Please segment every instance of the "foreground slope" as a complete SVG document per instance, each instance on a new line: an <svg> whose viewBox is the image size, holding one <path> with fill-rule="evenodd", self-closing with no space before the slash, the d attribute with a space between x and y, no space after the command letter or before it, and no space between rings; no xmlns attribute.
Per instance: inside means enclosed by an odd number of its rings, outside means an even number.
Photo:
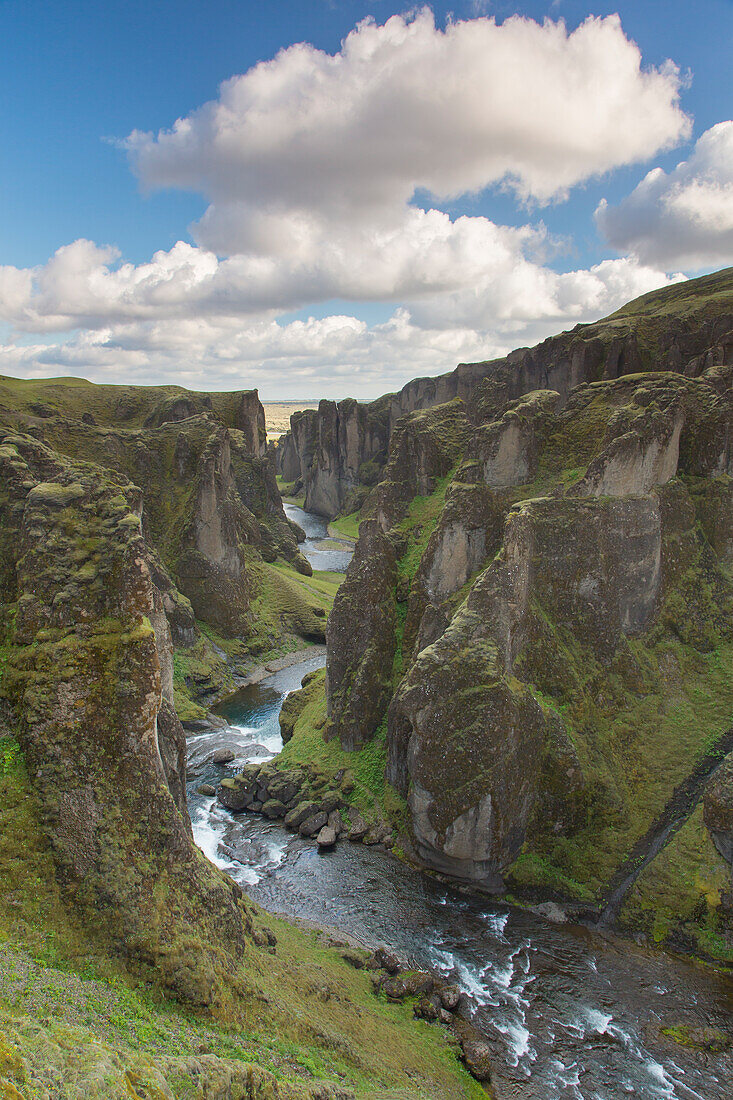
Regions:
<svg viewBox="0 0 733 1100"><path fill-rule="evenodd" d="M185 1097L322 1100L360 1096L472 1097L476 1088L439 1032L413 1021L406 1008L377 1003L367 974L348 964L339 952L259 912L233 881L209 863L193 843L185 796L186 748L180 717L201 722L212 699L255 663L323 637L328 588L308 585L310 568L298 551L297 533L284 517L270 462L263 454L262 411L256 393L216 395L92 386L72 379L35 384L5 379L0 384L0 1052L0 1093L5 1097Z"/></svg>

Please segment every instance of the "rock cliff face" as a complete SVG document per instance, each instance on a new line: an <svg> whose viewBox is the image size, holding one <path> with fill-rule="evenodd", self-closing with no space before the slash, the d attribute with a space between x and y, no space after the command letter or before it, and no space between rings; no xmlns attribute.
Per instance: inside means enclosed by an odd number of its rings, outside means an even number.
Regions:
<svg viewBox="0 0 733 1100"><path fill-rule="evenodd" d="M351 398L338 402L322 400L317 410L306 410L293 414L290 430L282 439L277 451L278 471L287 482L303 479L306 510L331 518L343 510L353 511L362 504L369 486L374 484L386 460L389 437L388 411L384 403L360 404Z"/></svg>
<svg viewBox="0 0 733 1100"><path fill-rule="evenodd" d="M256 392L213 395L93 386L73 380L34 384L5 379L0 382L0 548L2 552L0 595L6 626L2 688L43 808L43 822L68 902L93 932L140 964L153 966L164 984L188 1000L207 1005L226 997L252 922L239 890L204 859L192 841L185 792L187 746L175 706L174 655L202 645L199 623L209 624L224 637L246 638L256 625L252 602L260 597L263 568L277 558L310 573L284 513L270 462L264 455L264 416Z"/></svg>
<svg viewBox="0 0 733 1100"><path fill-rule="evenodd" d="M733 362L733 310L731 306L733 268L643 296L607 318L548 339L531 349L520 349L503 358L480 363L460 364L453 372L437 377L412 380L400 391L368 404L322 402L318 410L296 414L278 449L278 469L288 483L302 479L306 492L306 508L329 517L358 508L386 460L389 440L398 420L407 414L462 398L472 419L485 420L486 404L494 402L498 391L504 403L536 390L554 390L562 404L576 386L589 382L610 380L648 370L669 371L696 378L708 368ZM505 452L496 456L499 467L511 458L511 448L519 445L509 431L504 438Z"/></svg>
<svg viewBox="0 0 733 1100"><path fill-rule="evenodd" d="M16 728L43 808L43 822L66 896L94 932L140 963L155 966L165 985L194 1003L210 1004L227 979L232 950L242 949L251 921L233 886L203 858L193 844L185 806L185 754L180 726L170 704L170 635L152 583L140 517L142 493L121 477L60 457L31 436L5 432L0 449L3 488L0 515L6 550L2 603L15 607L15 620L3 689L13 708Z"/></svg>
<svg viewBox="0 0 733 1100"><path fill-rule="evenodd" d="M721 330L731 313L731 274L669 291L667 329L661 295L650 312L641 300L605 324L605 331L643 316L645 325L610 342L584 330L511 357L516 378L494 376L460 399L403 416L394 429L385 473L361 510L375 520L363 521L365 538L336 601L328 632L328 735L352 750L380 733L387 699L386 775L409 807L411 841L420 860L439 872L489 888L601 907L611 879L640 838L662 829L668 800L729 727L733 705L730 552L733 388L732 335ZM731 917L729 766L710 779L705 802L706 842L698 841L698 863L678 890L699 890L673 919L666 916L662 874L648 869L621 909L620 922L715 956ZM363 654L380 652L379 691L350 708L346 686L359 680ZM378 622L364 617L357 640L347 637L347 623L357 607L378 609ZM566 350L550 371L534 367ZM723 936L716 949L704 930ZM712 292L715 298L712 318L704 305ZM532 378L544 388L524 394Z"/></svg>
<svg viewBox="0 0 733 1100"><path fill-rule="evenodd" d="M262 415L256 396L92 387L75 379L33 384L2 378L0 389L0 999L13 998L12 1021L6 1012L0 1035L0 1095L76 1094L111 1098L192 1094L253 1100L351 1100L358 1095L432 1096L446 1100L472 1093L471 1081L436 1029L432 1035L379 1004L367 973L282 921L275 932L234 881L212 865L194 844L186 802L186 748L180 716L193 700L181 690L188 677L208 684L215 660L228 676L323 633L332 581L322 576L314 587L302 579L311 569L297 551L296 533L284 517L272 467L262 452Z"/></svg>

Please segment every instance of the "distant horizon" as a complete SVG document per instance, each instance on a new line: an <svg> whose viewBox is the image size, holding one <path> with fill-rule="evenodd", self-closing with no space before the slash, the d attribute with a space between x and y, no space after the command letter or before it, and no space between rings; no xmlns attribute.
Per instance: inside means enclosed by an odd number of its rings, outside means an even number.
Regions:
<svg viewBox="0 0 733 1100"><path fill-rule="evenodd" d="M0 6L0 34L7 45L0 82L10 109L0 118L0 141L11 153L2 179L4 219L0 229L0 371L19 377L71 373L92 381L216 390L265 387L273 400L302 389L332 400L344 395L366 400L401 389L411 378L440 376L460 363L492 359L608 313L647 291L733 263L733 121L723 109L733 102L733 4L720 0L658 4L537 0L499 4L470 0L405 8L392 0L288 1L265 10L252 0L203 6L191 0L109 0L103 7L88 0L15 0Z"/></svg>

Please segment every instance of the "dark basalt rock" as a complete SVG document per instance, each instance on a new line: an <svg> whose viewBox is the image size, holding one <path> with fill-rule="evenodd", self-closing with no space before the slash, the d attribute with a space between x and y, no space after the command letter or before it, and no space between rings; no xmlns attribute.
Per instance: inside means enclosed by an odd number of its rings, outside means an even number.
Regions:
<svg viewBox="0 0 733 1100"><path fill-rule="evenodd" d="M332 724L332 735L339 737L343 747L349 750L357 749L371 736L386 710L391 690L390 679L395 647L395 615L393 594L396 577L396 565L392 545L374 520L362 524L356 550L345 579L338 591L328 623L327 684L329 718Z"/></svg>
<svg viewBox="0 0 733 1100"><path fill-rule="evenodd" d="M306 837L312 837L327 825L328 820L327 813L319 812L305 819L300 825L298 830L301 836Z"/></svg>
<svg viewBox="0 0 733 1100"><path fill-rule="evenodd" d="M316 840L319 849L329 849L335 846L337 839L336 831L330 825L326 825L317 833Z"/></svg>
<svg viewBox="0 0 733 1100"><path fill-rule="evenodd" d="M479 1039L467 1039L462 1042L462 1053L465 1064L472 1076L482 1082L490 1082L492 1070L491 1063L491 1049L487 1043Z"/></svg>
<svg viewBox="0 0 733 1100"><path fill-rule="evenodd" d="M285 815L284 823L287 828L297 831L304 822L319 813L319 805L314 801L308 800L299 803Z"/></svg>

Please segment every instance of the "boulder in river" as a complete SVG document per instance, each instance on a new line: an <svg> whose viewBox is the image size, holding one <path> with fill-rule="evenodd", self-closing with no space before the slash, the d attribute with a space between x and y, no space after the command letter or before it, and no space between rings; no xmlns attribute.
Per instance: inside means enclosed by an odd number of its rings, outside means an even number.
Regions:
<svg viewBox="0 0 733 1100"><path fill-rule="evenodd" d="M327 815L323 812L318 812L305 819L299 827L300 836L309 837L313 836L320 831L323 827L327 825Z"/></svg>
<svg viewBox="0 0 733 1100"><path fill-rule="evenodd" d="M262 804L262 814L271 820L283 818L286 812L286 807L282 801L274 798L270 798Z"/></svg>
<svg viewBox="0 0 733 1100"><path fill-rule="evenodd" d="M336 831L329 825L325 825L318 833L316 839L319 849L329 849L335 846L337 839Z"/></svg>
<svg viewBox="0 0 733 1100"><path fill-rule="evenodd" d="M299 803L285 815L284 823L287 828L294 830L298 830L303 822L320 811L317 803L308 799Z"/></svg>
<svg viewBox="0 0 733 1100"><path fill-rule="evenodd" d="M458 1007L460 999L460 989L454 985L448 985L440 990L440 997L443 1008L450 1012L455 1012Z"/></svg>
<svg viewBox="0 0 733 1100"><path fill-rule="evenodd" d="M223 779L216 792L219 803L226 809L232 812L239 812L252 806L252 794L248 785L240 782L239 777Z"/></svg>
<svg viewBox="0 0 733 1100"><path fill-rule="evenodd" d="M205 783L200 785L197 789L197 793L201 795L210 797L215 796L216 792L215 787L211 784Z"/></svg>
<svg viewBox="0 0 733 1100"><path fill-rule="evenodd" d="M472 1038L463 1040L462 1047L464 1061L470 1073L478 1080L482 1082L488 1082L491 1078L491 1050L488 1044L480 1039Z"/></svg>
<svg viewBox="0 0 733 1100"><path fill-rule="evenodd" d="M218 748L212 755L211 759L214 764L223 766L233 761L236 755L232 749L228 748Z"/></svg>

